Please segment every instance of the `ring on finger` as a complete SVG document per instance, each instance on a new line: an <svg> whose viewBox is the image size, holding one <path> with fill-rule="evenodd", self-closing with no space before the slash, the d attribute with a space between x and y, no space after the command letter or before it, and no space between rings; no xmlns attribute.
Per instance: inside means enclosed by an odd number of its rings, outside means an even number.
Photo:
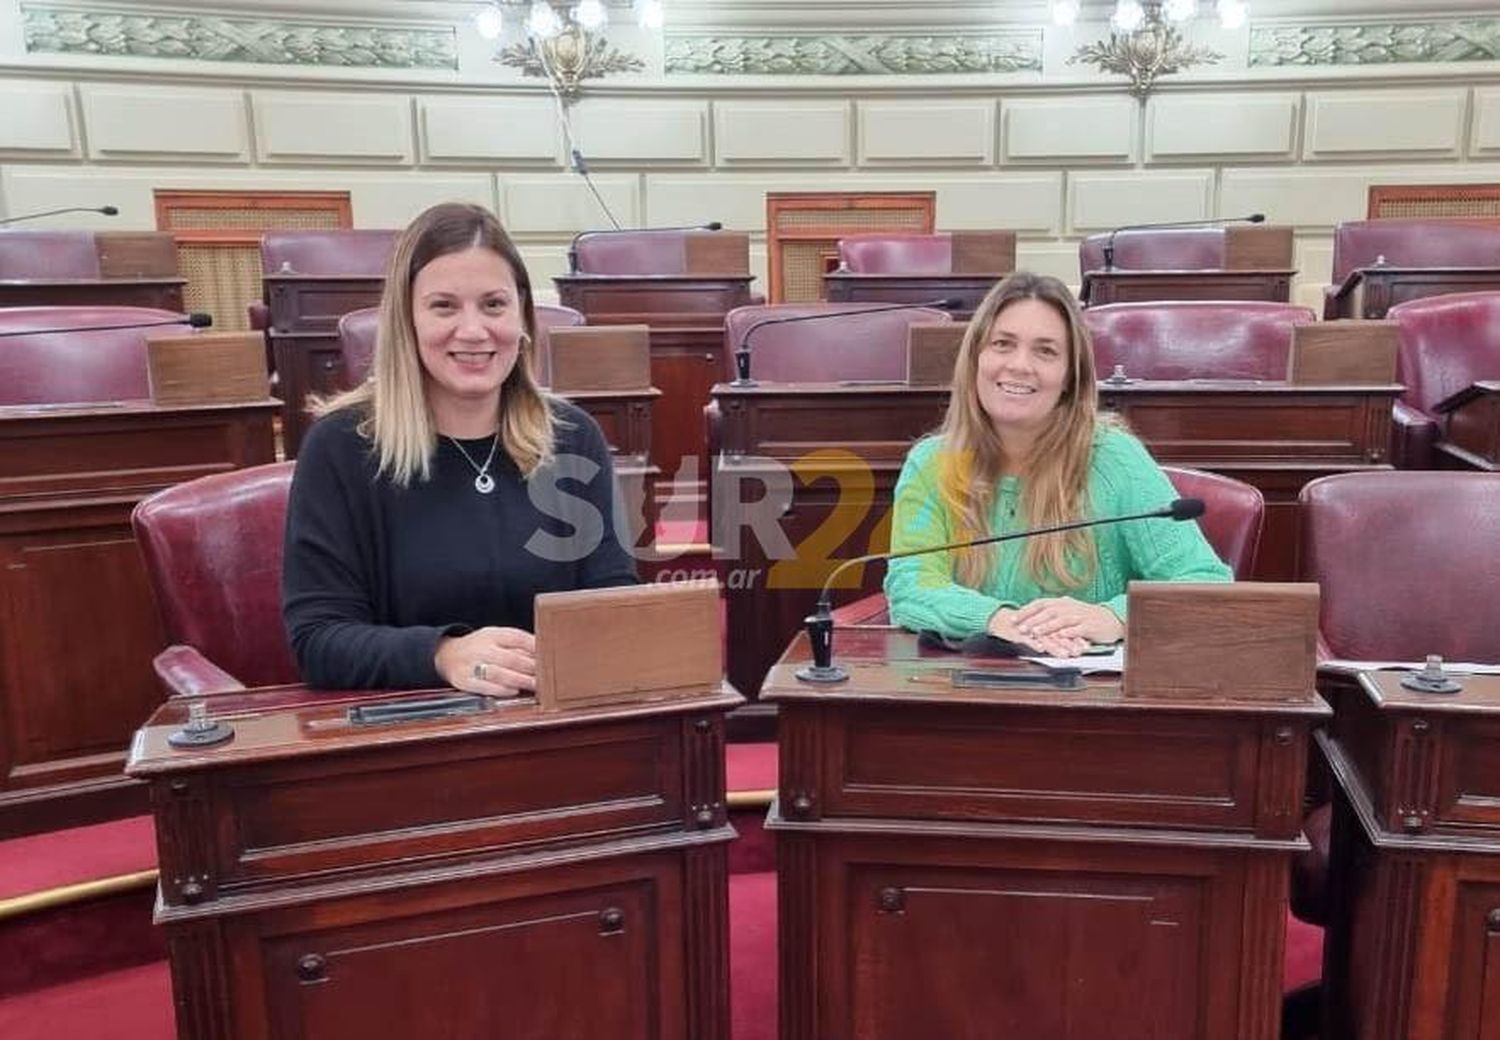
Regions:
<svg viewBox="0 0 1500 1040"><path fill-rule="evenodd" d="M472 672L474 679L481 681L487 681L487 664L484 662L476 662L473 667Z"/></svg>

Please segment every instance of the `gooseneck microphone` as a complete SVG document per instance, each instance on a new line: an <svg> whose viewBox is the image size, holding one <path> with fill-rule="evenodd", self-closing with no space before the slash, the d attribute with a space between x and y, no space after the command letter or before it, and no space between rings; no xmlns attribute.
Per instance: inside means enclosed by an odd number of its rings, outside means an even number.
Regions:
<svg viewBox="0 0 1500 1040"><path fill-rule="evenodd" d="M195 312L169 319L88 326L70 326L49 328L15 329L0 331L0 338L39 335L46 335L145 329L167 326L184 325L197 329L210 327L213 322L212 315L202 312Z"/></svg>
<svg viewBox="0 0 1500 1040"><path fill-rule="evenodd" d="M99 207L68 207L26 214L0 219L1 225L58 215L79 212L97 213L107 216L116 216L119 212L118 208L112 205L106 205Z"/></svg>
<svg viewBox="0 0 1500 1040"><path fill-rule="evenodd" d="M752 324L741 338L734 351L736 370L736 378L729 384L738 387L746 387L756 385L750 374L750 347L752 337L761 329L770 326L843 317L858 316L910 309L925 309L954 310L963 306L963 301L955 298L940 298L929 301L850 308L834 311L822 311L798 315L765 318Z"/></svg>
<svg viewBox="0 0 1500 1040"><path fill-rule="evenodd" d="M578 243L583 237L591 235L611 235L624 234L689 232L694 231L721 231L724 225L719 221L712 221L701 225L642 228L621 228L583 231L576 234L571 241L568 249L569 271L574 274L579 273L578 260Z"/></svg>
<svg viewBox="0 0 1500 1040"><path fill-rule="evenodd" d="M1163 507L1140 513L1082 520L969 540L892 552L869 554L844 561L834 568L823 585L813 614L804 619L815 660L813 664L798 670L795 676L802 682L821 684L839 683L849 679L848 671L832 662L833 620L830 591L835 580L844 570L859 564L973 547L1092 527L1146 519L1195 520L1206 512L1204 500L1195 498L1180 498Z"/></svg>
<svg viewBox="0 0 1500 1040"><path fill-rule="evenodd" d="M1162 230L1197 227L1209 227L1235 223L1263 223L1266 218L1264 213L1253 213L1246 216L1237 217L1211 218L1188 221L1149 223L1121 226L1111 230L1103 249L1105 270L1114 270L1115 239L1118 234L1125 231Z"/></svg>

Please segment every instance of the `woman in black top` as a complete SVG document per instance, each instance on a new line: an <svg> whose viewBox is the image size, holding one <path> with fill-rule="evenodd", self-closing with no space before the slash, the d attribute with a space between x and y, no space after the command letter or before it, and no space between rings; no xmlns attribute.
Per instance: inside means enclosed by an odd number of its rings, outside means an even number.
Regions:
<svg viewBox="0 0 1500 1040"><path fill-rule="evenodd" d="M540 592L630 584L637 581L633 561L617 538L614 472L602 433L587 413L538 389L533 374L533 303L529 277L518 252L493 215L481 207L447 203L427 210L401 235L388 272L371 377L359 387L317 406L321 416L300 447L289 503L283 573L283 615L304 681L324 688L451 686L504 697L535 688L533 597Z"/></svg>

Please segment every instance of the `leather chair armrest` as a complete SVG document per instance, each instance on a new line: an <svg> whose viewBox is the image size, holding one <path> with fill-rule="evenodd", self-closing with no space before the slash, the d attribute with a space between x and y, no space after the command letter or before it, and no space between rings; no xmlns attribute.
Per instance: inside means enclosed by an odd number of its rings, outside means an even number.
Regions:
<svg viewBox="0 0 1500 1040"><path fill-rule="evenodd" d="M1301 920L1318 925L1324 925L1327 919L1332 809L1331 805L1325 804L1313 810L1304 820L1303 831L1311 846L1310 850L1298 854L1293 858L1290 891L1291 911Z"/></svg>
<svg viewBox="0 0 1500 1040"><path fill-rule="evenodd" d="M269 327L269 309L265 303L257 301L249 304L247 308L249 322L251 330L264 331Z"/></svg>
<svg viewBox="0 0 1500 1040"><path fill-rule="evenodd" d="M241 691L247 689L243 684L204 657L196 648L184 645L173 645L162 651L153 660L154 670L170 696L200 696Z"/></svg>
<svg viewBox="0 0 1500 1040"><path fill-rule="evenodd" d="M1393 464L1399 469L1417 469L1424 470L1433 468L1433 448L1438 438L1439 427L1436 420L1404 402L1398 400L1393 408L1390 452Z"/></svg>

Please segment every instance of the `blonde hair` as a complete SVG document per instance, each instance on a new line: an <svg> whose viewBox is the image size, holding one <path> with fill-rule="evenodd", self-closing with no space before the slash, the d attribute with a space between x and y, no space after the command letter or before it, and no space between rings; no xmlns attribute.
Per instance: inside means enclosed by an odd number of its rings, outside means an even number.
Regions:
<svg viewBox="0 0 1500 1040"><path fill-rule="evenodd" d="M1094 437L1099 422L1093 349L1077 303L1068 288L1056 278L1016 271L991 289L970 321L956 361L948 407L940 432L943 439L937 481L941 504L949 518L953 541L992 535L991 519L1000 480L1008 465L1022 479L1021 510L1026 526L1050 526L1082 517ZM995 428L978 397L978 363L997 318L1012 303L1027 299L1040 301L1056 311L1067 327L1069 370L1059 401L1025 459L1008 458ZM1090 531L1082 530L1026 539L1021 550L1026 571L1042 588L1060 592L1085 585L1097 565L1096 545ZM998 564L1000 545L954 551L956 581L978 589Z"/></svg>
<svg viewBox="0 0 1500 1040"><path fill-rule="evenodd" d="M425 391L426 374L420 359L413 320L412 287L418 272L436 258L474 248L486 248L504 259L514 273L525 333L515 364L502 385L498 409L500 445L526 477L552 458L555 444L554 420L548 397L539 387L534 374L535 314L530 278L519 252L494 215L478 205L447 203L428 208L407 227L396 243L379 308L378 329L370 375L360 386L327 400L315 400L310 407L316 416L354 407L364 412L357 431L372 442L382 472L400 487L429 477L438 438Z"/></svg>

